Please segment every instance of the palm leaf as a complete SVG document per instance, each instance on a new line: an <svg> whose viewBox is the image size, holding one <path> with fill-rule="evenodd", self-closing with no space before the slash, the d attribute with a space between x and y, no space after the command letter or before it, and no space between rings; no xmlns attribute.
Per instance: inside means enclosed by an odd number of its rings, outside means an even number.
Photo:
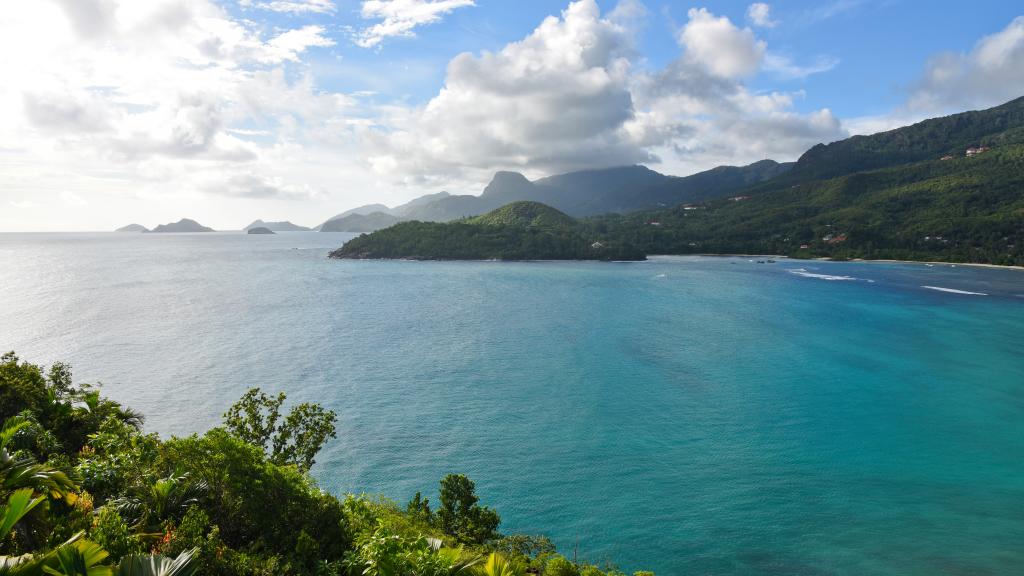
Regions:
<svg viewBox="0 0 1024 576"><path fill-rule="evenodd" d="M31 423L25 416L18 415L9 418L4 421L2 429L0 429L0 449L6 449L10 442L17 433L23 429L28 427Z"/></svg>
<svg viewBox="0 0 1024 576"><path fill-rule="evenodd" d="M56 550L43 568L44 573L50 576L113 576L113 568L107 565L100 565L110 555L99 544L86 540L81 540L69 545L62 546Z"/></svg>
<svg viewBox="0 0 1024 576"><path fill-rule="evenodd" d="M63 496L78 489L75 483L64 471L45 464L38 464L30 457L18 458L12 458L6 450L0 448L0 492L30 488L38 492L48 492L56 496Z"/></svg>
<svg viewBox="0 0 1024 576"><path fill-rule="evenodd" d="M192 576L199 567L193 562L199 549L193 549L181 553L173 559L164 556L152 555L134 555L123 558L113 576Z"/></svg>
<svg viewBox="0 0 1024 576"><path fill-rule="evenodd" d="M44 497L32 498L33 492L32 488L25 488L14 492L9 498L7 503L2 509L2 514L0 514L0 542L4 539L18 522L36 506L44 500Z"/></svg>

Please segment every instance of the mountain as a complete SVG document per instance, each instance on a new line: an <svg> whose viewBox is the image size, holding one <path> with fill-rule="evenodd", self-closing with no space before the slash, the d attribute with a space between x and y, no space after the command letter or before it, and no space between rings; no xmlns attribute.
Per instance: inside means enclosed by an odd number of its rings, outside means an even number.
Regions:
<svg viewBox="0 0 1024 576"><path fill-rule="evenodd" d="M732 199L715 199L702 204L592 220L588 224L641 247L648 253L762 253L814 257L932 260L1024 265L1024 97L991 109L938 118L872 136L859 136L809 149L790 170L770 180L738 191Z"/></svg>
<svg viewBox="0 0 1024 576"><path fill-rule="evenodd" d="M401 221L401 219L393 215L381 212L375 212L368 214L353 213L340 218L329 220L320 226L320 232L356 232L361 233L370 232L393 225Z"/></svg>
<svg viewBox="0 0 1024 576"><path fill-rule="evenodd" d="M265 227L258 226L247 228L247 234L254 235L272 235L276 233L269 228Z"/></svg>
<svg viewBox="0 0 1024 576"><path fill-rule="evenodd" d="M513 172L498 172L480 196L465 195L453 196L447 195L435 201L423 203L402 213L404 218L425 221L448 221L484 213L514 201L532 201L541 202L574 217L582 217L614 212L625 213L728 196L737 190L775 177L792 168L792 163L782 164L767 160L742 167L720 167L686 177L667 176L642 166L632 166L580 171L544 178L531 182L521 174Z"/></svg>
<svg viewBox="0 0 1024 576"><path fill-rule="evenodd" d="M302 226L296 225L288 221L270 222L266 222L262 220L257 220L242 229L245 231L249 231L254 228L266 228L274 232L310 231L312 229Z"/></svg>
<svg viewBox="0 0 1024 576"><path fill-rule="evenodd" d="M133 223L123 227L116 229L115 232L133 232L133 233L150 232L147 228L141 225Z"/></svg>
<svg viewBox="0 0 1024 576"><path fill-rule="evenodd" d="M438 193L425 195L391 209L390 213L397 216L404 217L413 209L450 196L448 192L443 191Z"/></svg>
<svg viewBox="0 0 1024 576"><path fill-rule="evenodd" d="M572 218L550 207L534 202L515 202L478 217L447 223L408 221L352 239L330 254L331 258L344 259L482 260L644 260L644 254L631 246L584 229Z"/></svg>
<svg viewBox="0 0 1024 576"><path fill-rule="evenodd" d="M213 229L206 227L191 219L183 218L177 222L173 223L159 225L152 230L153 233L180 233L203 232L213 232Z"/></svg>

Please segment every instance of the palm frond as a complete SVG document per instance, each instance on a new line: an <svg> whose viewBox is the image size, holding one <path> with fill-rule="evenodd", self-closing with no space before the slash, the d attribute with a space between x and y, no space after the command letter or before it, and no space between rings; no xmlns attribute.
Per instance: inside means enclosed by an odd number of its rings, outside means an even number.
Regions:
<svg viewBox="0 0 1024 576"><path fill-rule="evenodd" d="M13 492L9 498L7 503L0 511L0 541L2 541L11 531L16 523L20 520L45 499L44 497L33 498L33 491L30 487Z"/></svg>
<svg viewBox="0 0 1024 576"><path fill-rule="evenodd" d="M193 549L181 553L174 559L157 555L134 555L123 558L113 576L192 576L197 570L199 566L193 562L199 549Z"/></svg>

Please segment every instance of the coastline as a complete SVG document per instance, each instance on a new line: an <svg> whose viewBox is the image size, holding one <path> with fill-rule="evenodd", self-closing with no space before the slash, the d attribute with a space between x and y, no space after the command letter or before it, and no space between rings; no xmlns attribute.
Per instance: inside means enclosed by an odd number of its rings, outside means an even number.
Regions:
<svg viewBox="0 0 1024 576"><path fill-rule="evenodd" d="M886 259L852 259L848 262L881 263L923 264L954 266L961 266L1008 270L1024 271L1024 266L1008 265L1001 265L981 263L948 262L938 261L914 261ZM835 261L829 258L824 260Z"/></svg>
<svg viewBox="0 0 1024 576"><path fill-rule="evenodd" d="M873 263L911 264L977 267L993 269L1024 271L1024 266L977 263L938 261L926 261L883 259L859 259L837 260L829 257L801 258L784 255L756 254L726 253L700 253L698 254L652 254L647 257L666 256L690 256L713 257L748 257L765 258L786 259L792 261L819 261L842 262Z"/></svg>

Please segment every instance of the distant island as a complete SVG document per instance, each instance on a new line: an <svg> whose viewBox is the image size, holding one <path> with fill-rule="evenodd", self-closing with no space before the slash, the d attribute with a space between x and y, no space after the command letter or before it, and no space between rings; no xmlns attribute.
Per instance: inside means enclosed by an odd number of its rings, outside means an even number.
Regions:
<svg viewBox="0 0 1024 576"><path fill-rule="evenodd" d="M408 221L354 239L330 254L333 258L485 259L567 259L629 260L655 254L779 254L798 258L881 259L1024 265L1024 98L994 108L932 119L886 132L814 146L791 165L767 161L740 168L723 167L684 178L667 177L639 166L579 172L530 182L520 174L500 171L481 196L440 196L406 211L406 219L420 214L441 219L462 211L463 217L447 223ZM465 218L482 205L499 200L506 206L480 217ZM557 210L564 204L576 211Z"/></svg>
<svg viewBox="0 0 1024 576"><path fill-rule="evenodd" d="M631 246L603 236L588 235L573 218L553 208L537 202L522 201L509 204L485 215L449 223L405 222L354 238L329 255L336 259L488 260L590 260L613 261L645 260L645 254Z"/></svg>
<svg viewBox="0 0 1024 576"><path fill-rule="evenodd" d="M139 224L134 223L122 227L115 230L115 232L122 232L137 233L150 232L147 228Z"/></svg>
<svg viewBox="0 0 1024 576"><path fill-rule="evenodd" d="M150 232L155 233L183 233L206 232L213 232L213 229L206 227L191 219L183 218L177 222L173 223L159 225Z"/></svg>
<svg viewBox="0 0 1024 576"><path fill-rule="evenodd" d="M276 233L274 231L266 227L256 227L247 229L247 234L254 235L272 235Z"/></svg>
<svg viewBox="0 0 1024 576"><path fill-rule="evenodd" d="M255 228L265 228L273 232L286 232L309 231L312 229L294 224L289 221L266 222L262 220L258 219L242 229L247 232Z"/></svg>

